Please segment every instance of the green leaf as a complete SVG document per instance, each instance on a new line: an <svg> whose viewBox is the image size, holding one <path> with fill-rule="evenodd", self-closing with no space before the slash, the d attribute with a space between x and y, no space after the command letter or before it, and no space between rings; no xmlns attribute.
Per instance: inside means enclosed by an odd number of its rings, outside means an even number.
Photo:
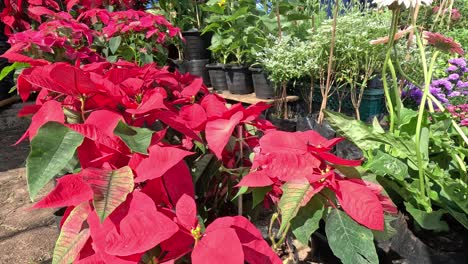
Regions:
<svg viewBox="0 0 468 264"><path fill-rule="evenodd" d="M300 208L306 205L310 200L314 194L314 190L308 181L301 181L299 182L286 182L282 187L283 193L281 198L279 202L279 206L281 213L282 218L281 225L279 231L279 235L283 232L292 219L296 216Z"/></svg>
<svg viewBox="0 0 468 264"><path fill-rule="evenodd" d="M324 210L324 205L322 201L314 196L308 204L300 209L297 215L291 222L292 231L296 238L303 244L307 245L309 240L311 236L319 227L319 223L323 216Z"/></svg>
<svg viewBox="0 0 468 264"><path fill-rule="evenodd" d="M114 55L112 56L107 57L107 61L112 63L116 62L118 57Z"/></svg>
<svg viewBox="0 0 468 264"><path fill-rule="evenodd" d="M231 201L233 201L241 195L245 194L248 190L248 187L247 186L243 186L241 187L240 187L237 193L232 199Z"/></svg>
<svg viewBox="0 0 468 264"><path fill-rule="evenodd" d="M142 64L149 64L154 62L152 54L142 53L140 53L140 56Z"/></svg>
<svg viewBox="0 0 468 264"><path fill-rule="evenodd" d="M60 234L56 242L53 254L52 264L73 263L90 236L90 233L88 228L82 230L83 223L87 218L90 211L89 202L84 202L73 209L72 211L65 221L61 229Z"/></svg>
<svg viewBox="0 0 468 264"><path fill-rule="evenodd" d="M376 155L371 162L367 163L370 170L378 175L383 176L389 175L399 180L400 181L404 181L405 178L408 177L408 166L403 162L399 159L392 156L379 150Z"/></svg>
<svg viewBox="0 0 468 264"><path fill-rule="evenodd" d="M440 218L447 212L442 209L428 213L428 212L420 210L416 208L409 202L404 202L405 206L407 210L421 227L428 230L433 230L437 232L445 231L449 231L449 225L444 221Z"/></svg>
<svg viewBox="0 0 468 264"><path fill-rule="evenodd" d="M418 112L415 111L407 108L402 108L401 110L400 117L399 128L401 132L404 132L409 134L410 136L416 128Z"/></svg>
<svg viewBox="0 0 468 264"><path fill-rule="evenodd" d="M360 173L356 168L357 167L353 167L338 165L333 165L338 171L348 178L361 178L361 174Z"/></svg>
<svg viewBox="0 0 468 264"><path fill-rule="evenodd" d="M118 49L121 43L121 36L114 36L116 37L112 37L109 41L109 48L112 54L116 54L115 53Z"/></svg>
<svg viewBox="0 0 468 264"><path fill-rule="evenodd" d="M423 166L427 166L427 165L429 161L429 130L427 127L423 127L421 130L420 141L420 150L424 161Z"/></svg>
<svg viewBox="0 0 468 264"><path fill-rule="evenodd" d="M362 150L368 151L371 150L378 149L381 144L390 144L383 134L380 134L375 132L363 122L355 120L352 118L331 111L325 110L326 119L335 130L341 135L345 137L352 142Z"/></svg>
<svg viewBox="0 0 468 264"><path fill-rule="evenodd" d="M114 130L114 134L120 137L131 150L137 152L144 154L148 154L148 148L151 142L152 136L154 132L151 129L134 127L128 125L121 121L120 121L117 126Z"/></svg>
<svg viewBox="0 0 468 264"><path fill-rule="evenodd" d="M41 189L63 169L73 157L78 146L80 146L83 140L83 136L59 123L55 122L48 122L40 128L37 134L31 142L31 151L27 159L26 164L28 187L31 200L33 201Z"/></svg>
<svg viewBox="0 0 468 264"><path fill-rule="evenodd" d="M374 244L372 231L358 224L345 213L337 209L333 209L328 215L326 222L325 230L329 244L334 254L345 264L361 264L378 263L378 258Z"/></svg>
<svg viewBox="0 0 468 264"><path fill-rule="evenodd" d="M266 187L261 187L253 188L252 192L253 200L252 204L252 208L254 208L264 200L265 196L268 192L272 190L272 187L270 186L264 186Z"/></svg>
<svg viewBox="0 0 468 264"><path fill-rule="evenodd" d="M117 170L103 169L86 169L83 173L83 177L90 185L94 193L93 204L96 212L101 222L101 223L122 203L126 200L127 195L133 191L134 185L134 176L132 170L128 165Z"/></svg>
<svg viewBox="0 0 468 264"><path fill-rule="evenodd" d="M384 223L384 229L383 231L373 230L372 231L373 234L375 239L378 240L383 241L387 241L391 239L397 232L396 230L391 224L396 218L396 217L388 215L385 215L384 218L385 222Z"/></svg>
<svg viewBox="0 0 468 264"><path fill-rule="evenodd" d="M5 67L1 70L0 75L0 80L2 80L9 74L13 71L14 71L18 69L22 69L27 68L31 65L28 63L16 62L11 65Z"/></svg>

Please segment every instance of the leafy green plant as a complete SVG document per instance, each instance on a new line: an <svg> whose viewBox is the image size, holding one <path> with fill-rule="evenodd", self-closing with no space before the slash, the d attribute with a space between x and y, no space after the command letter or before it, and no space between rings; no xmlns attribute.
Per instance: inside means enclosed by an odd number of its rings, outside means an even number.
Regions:
<svg viewBox="0 0 468 264"><path fill-rule="evenodd" d="M258 54L258 61L267 72L270 79L272 81L276 84L281 86L282 90L282 96L285 97L286 93L286 86L288 81L302 77L310 74L311 64L313 56L311 52L311 43L307 41L302 41L297 38L288 36L284 36L280 39L276 38L273 44L269 46L262 52ZM282 112L285 118L288 118L287 104L284 103Z"/></svg>
<svg viewBox="0 0 468 264"><path fill-rule="evenodd" d="M385 48L381 45L372 45L370 41L385 35L389 25L388 18L388 13L381 14L365 13L348 13L337 18L336 37L334 52L333 74L333 78L336 84L335 92L339 94L338 98L346 98L345 94L350 94L357 118L360 119L359 108L365 90L367 86L368 81L380 71L384 60L383 56ZM324 21L311 36L314 61L313 64L313 75L321 79L325 78L325 69L328 62L329 51L331 43L330 37L332 26L332 21Z"/></svg>
<svg viewBox="0 0 468 264"><path fill-rule="evenodd" d="M260 11L256 9L255 2L251 1L244 0L238 1L228 2L222 5L216 2L209 1L204 8L205 11L210 12L210 16L207 20L207 24L202 33L213 32L212 42L210 48L215 59L224 64L230 63L234 63L242 65L254 62L256 53L264 47L266 42L266 36L264 31L257 27Z"/></svg>

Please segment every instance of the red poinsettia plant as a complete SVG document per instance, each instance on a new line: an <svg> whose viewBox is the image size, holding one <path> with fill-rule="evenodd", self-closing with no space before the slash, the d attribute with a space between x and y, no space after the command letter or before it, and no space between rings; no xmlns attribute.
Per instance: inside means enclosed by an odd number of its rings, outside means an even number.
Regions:
<svg viewBox="0 0 468 264"><path fill-rule="evenodd" d="M296 207L296 212L314 196L324 192L327 187L335 193L340 207L359 223L371 229L383 230L383 209L394 210L389 200L382 195L378 185L358 179L348 179L334 170L334 165L357 166L361 162L344 160L328 152L342 139L326 140L313 131L290 133L278 131L267 121L258 117L269 105L259 104L245 108L239 104L227 107L225 102L216 95L208 93L200 78L169 72L167 68L159 68L152 64L142 67L129 63L114 64L101 62L78 67L64 63L36 66L23 71L18 80L18 91L25 100L31 91L39 92L35 104L27 106L20 112L21 116L32 115L31 125L22 138L31 139L31 152L27 161L28 185L32 200L36 198L40 190L50 181L65 170L66 174L58 179L54 189L34 205L35 208L67 207L54 254L54 262L73 261L80 263L137 263L146 254L160 262L173 261L191 252L192 263L203 263L206 258L233 263L280 263L279 259L272 251L259 232L247 219L240 216L215 219L203 232L194 200L203 200L211 191L195 196L196 190L187 159L193 156L200 158L209 154L207 148L220 162L218 166L228 171L251 166L251 172L240 180L239 186L260 187L271 186L272 190L265 197L273 202L303 193L299 200L292 200L286 205L280 205L284 224L293 219L294 215L288 208ZM251 132L252 127L266 134L260 138ZM239 178L232 178L230 174L223 174L229 181L238 182ZM249 160L249 153L256 153L252 164ZM337 207L328 196L329 205ZM215 247L223 241L226 247Z"/></svg>
<svg viewBox="0 0 468 264"><path fill-rule="evenodd" d="M12 61L26 63L34 65L63 61L73 63L78 60L87 63L105 61L115 61L123 59L141 64L156 62L160 64L165 64L167 57L166 46L173 42L174 37L181 37L179 29L171 25L163 16L132 9L112 12L102 8L111 3L93 3L96 1L67 1L66 10L60 10L61 5L54 1L39 2L30 0L28 9L21 9L22 11L28 10L28 16L39 25L33 28L29 26L22 28L15 28L13 24L6 22L13 18L14 23L20 23L18 19L6 15L0 16L6 24L6 28L10 34L9 42L13 47L2 56ZM122 1L122 7L131 6L131 1Z"/></svg>
<svg viewBox="0 0 468 264"><path fill-rule="evenodd" d="M20 111L19 116L31 116L31 124L19 141L30 139L31 151L27 159L27 180L31 198L34 202L48 182L55 181L55 187L34 204L34 208L66 208L61 224L61 231L54 250L53 263L172 263L189 260L193 263L282 263L275 251L283 240L277 241L275 237L287 235L290 228L298 239L306 243L315 229L310 221L317 223L327 214L327 237L341 232L332 220L338 216L342 227L357 234L362 245L372 243L372 234L369 229L384 230L384 211L394 213L395 208L377 184L343 172L362 163L337 157L330 150L343 139L328 140L313 131L290 133L278 131L271 123L259 116L270 106L262 102L245 108L242 104L229 105L218 95L209 93L201 79L149 63L142 66L132 61L108 62L97 54L94 60L71 52L67 60L58 63L44 53L56 54L59 45L69 45L74 51L89 47L96 37L112 38L125 35L131 39L131 32L141 30L147 38L153 23L171 27L158 17L150 17L136 11L124 12L88 11L80 9L82 16L76 20L61 19L56 16L67 17L66 13L53 13L57 19L48 21L39 26L38 37L30 30L12 36L13 46L6 57L12 62L29 62L31 67L23 70L17 81L18 93L25 102L35 92L35 104L26 106ZM244 215L242 196L252 193L254 201L264 201L264 205L278 209L271 219L281 219L278 235L270 235L271 247L263 235ZM178 35L178 30L162 32L157 29L150 37L160 38L163 33L169 39ZM88 23L106 23L107 29L95 35ZM29 49L43 52L37 57L20 49ZM371 251L358 253L369 259L375 258ZM63 37L61 31L70 33L71 38ZM331 249L339 240L330 239ZM58 32L45 30L55 26ZM237 207L229 201L238 201Z"/></svg>

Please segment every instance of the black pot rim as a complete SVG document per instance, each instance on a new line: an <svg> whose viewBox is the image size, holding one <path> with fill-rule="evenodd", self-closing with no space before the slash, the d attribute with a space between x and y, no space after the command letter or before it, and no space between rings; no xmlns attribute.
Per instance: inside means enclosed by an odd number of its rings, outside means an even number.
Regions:
<svg viewBox="0 0 468 264"><path fill-rule="evenodd" d="M194 59L190 60L183 60L187 62L193 62L191 61L197 62L201 62L201 61L205 62L209 62L209 59Z"/></svg>
<svg viewBox="0 0 468 264"><path fill-rule="evenodd" d="M253 66L249 67L249 70L252 72L260 73L264 72L264 69L260 66Z"/></svg>
<svg viewBox="0 0 468 264"><path fill-rule="evenodd" d="M224 69L225 65L226 64L218 63L210 63L212 64L207 64L206 67L208 69L216 70L217 69Z"/></svg>
<svg viewBox="0 0 468 264"><path fill-rule="evenodd" d="M248 70L249 68L248 66L235 64L227 64L223 67L225 67L225 69L238 70Z"/></svg>

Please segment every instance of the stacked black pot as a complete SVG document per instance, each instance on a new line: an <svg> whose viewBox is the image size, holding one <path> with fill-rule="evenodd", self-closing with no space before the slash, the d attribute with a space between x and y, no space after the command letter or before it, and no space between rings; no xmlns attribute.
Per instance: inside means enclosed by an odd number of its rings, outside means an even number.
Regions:
<svg viewBox="0 0 468 264"><path fill-rule="evenodd" d="M207 33L202 35L198 30L191 30L182 32L185 42L184 53L185 61L183 65L179 65L179 69L183 72L189 72L190 74L202 77L204 82L206 86L211 86L210 78L206 66L209 62L211 54L208 48L211 43L211 34Z"/></svg>

